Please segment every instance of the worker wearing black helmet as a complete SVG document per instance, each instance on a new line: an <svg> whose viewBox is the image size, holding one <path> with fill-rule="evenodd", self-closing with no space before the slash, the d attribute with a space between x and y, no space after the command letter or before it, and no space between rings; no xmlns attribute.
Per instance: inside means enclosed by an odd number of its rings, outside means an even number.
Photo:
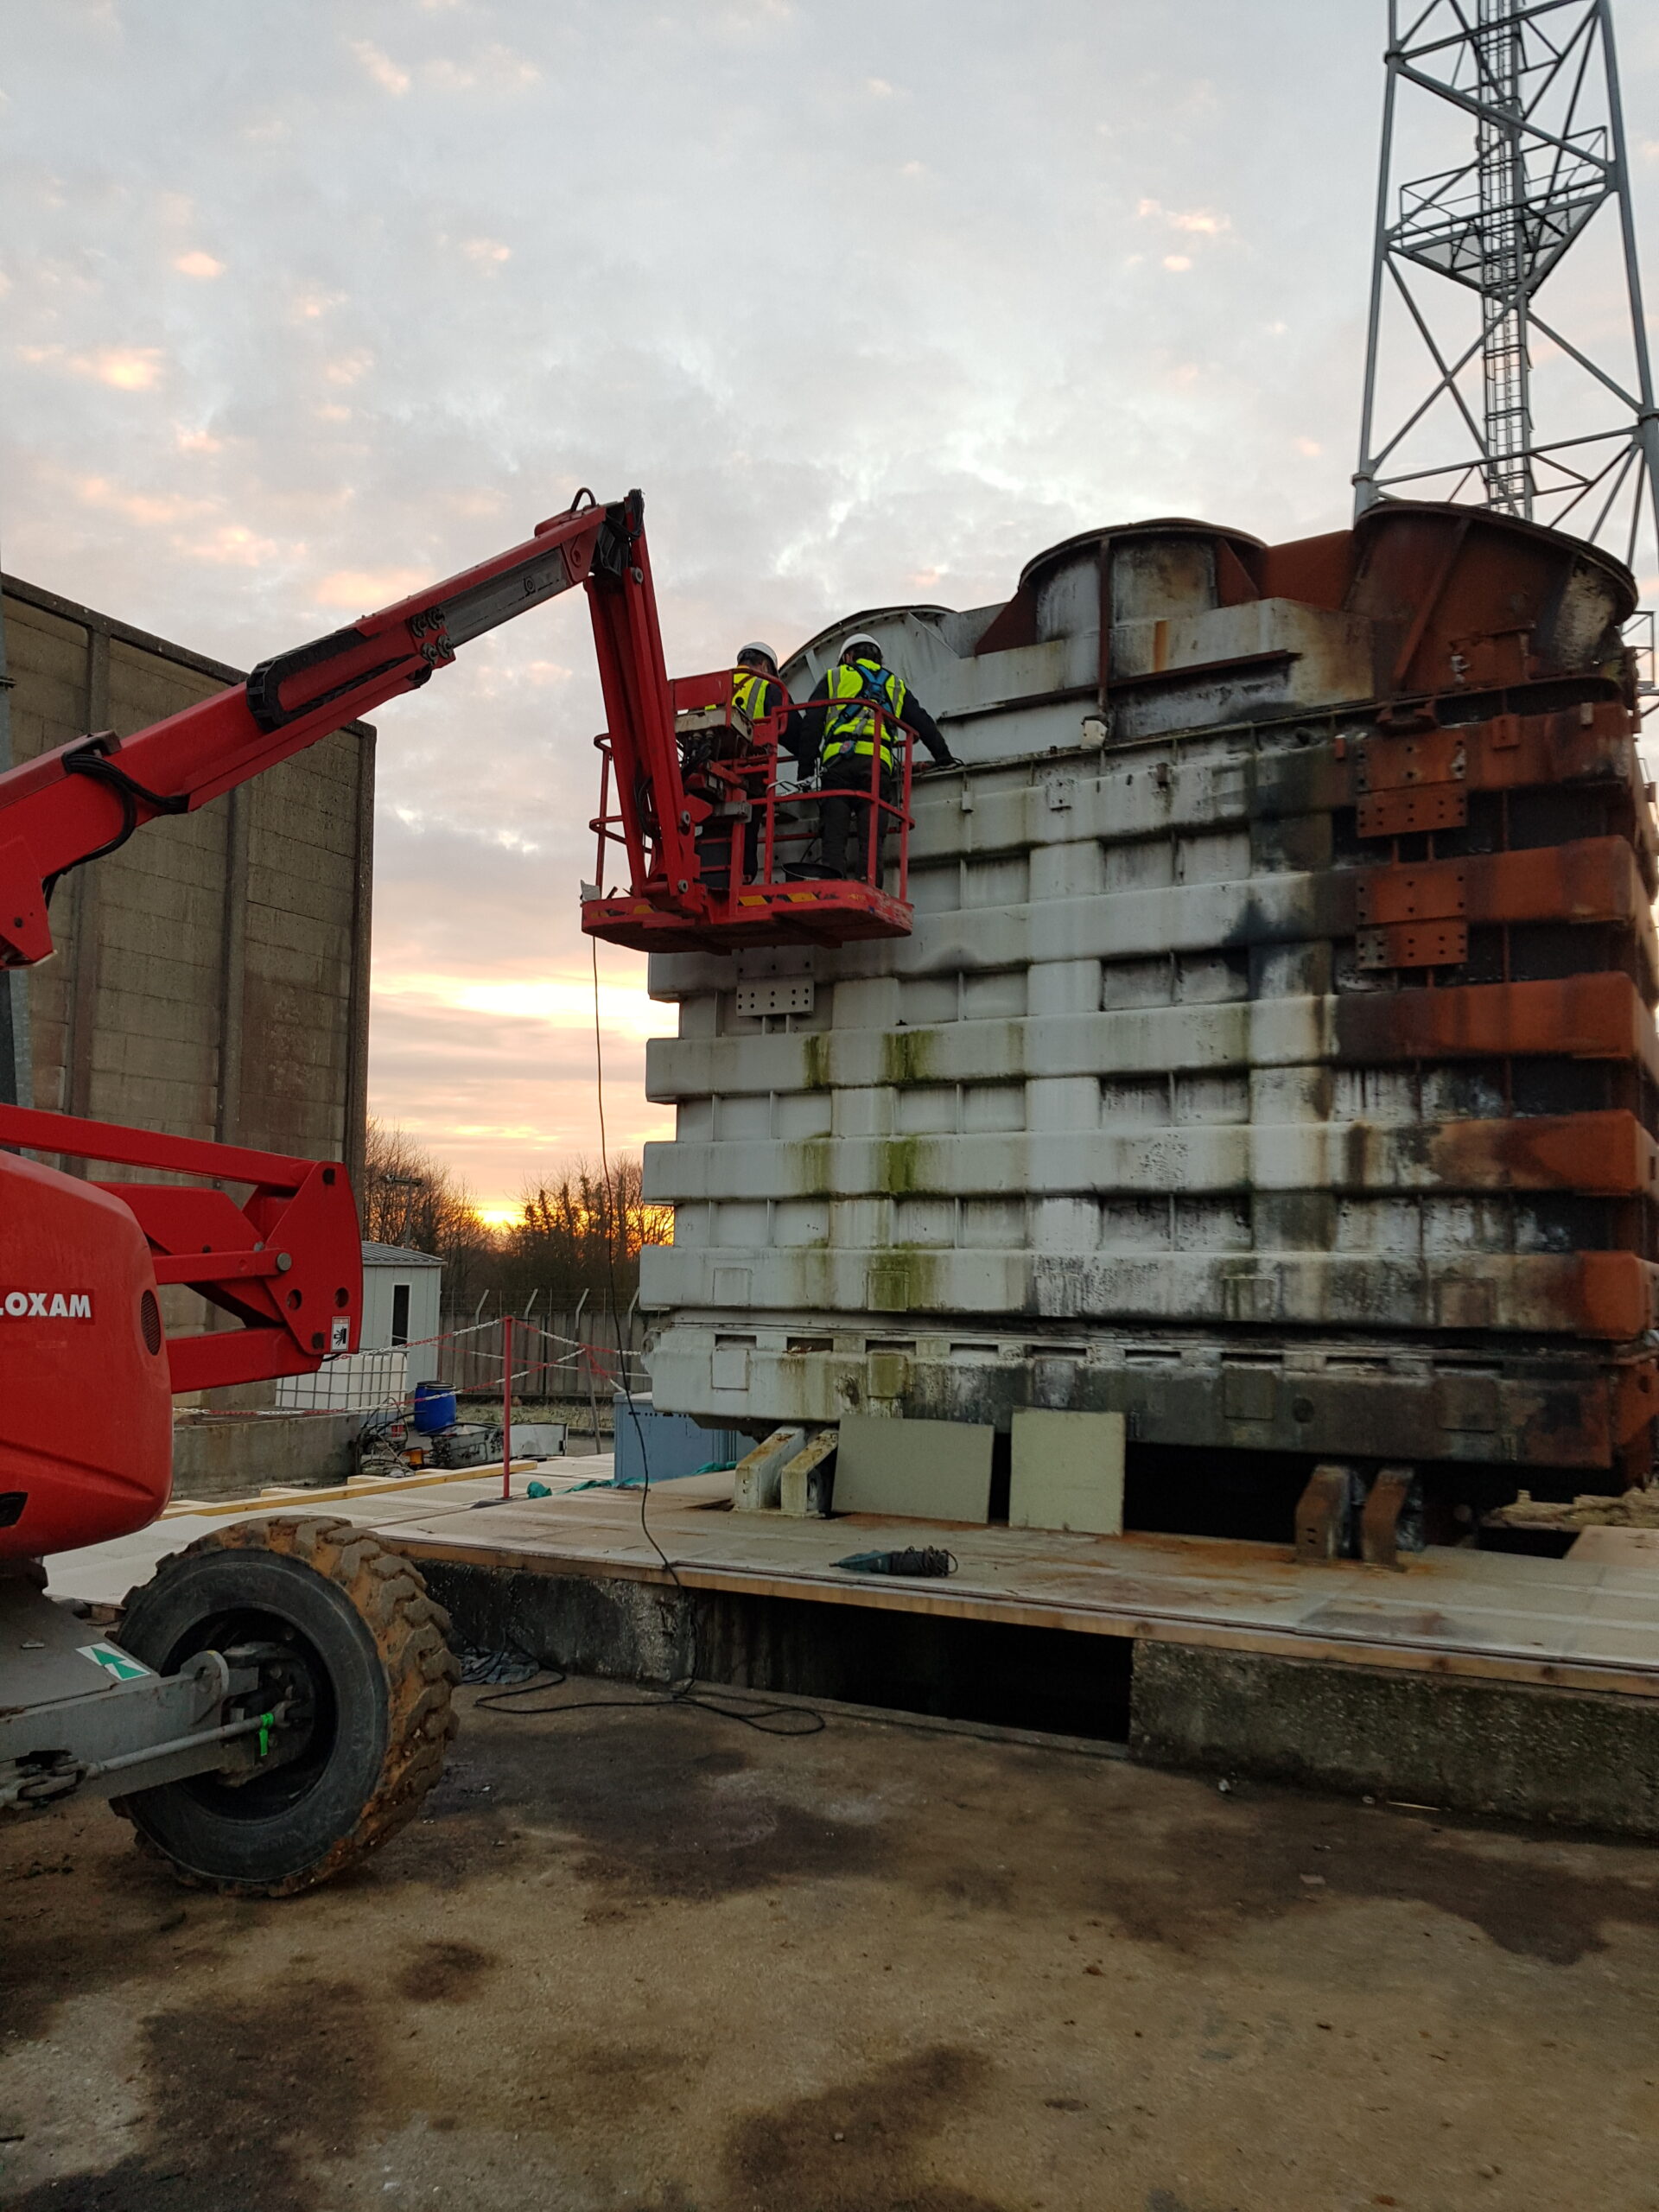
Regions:
<svg viewBox="0 0 1659 2212"><path fill-rule="evenodd" d="M873 760L880 753L880 796L891 802L897 788L898 723L902 722L925 745L934 763L942 767L958 766L935 721L899 678L886 667L878 640L861 632L847 639L836 661L821 677L804 710L792 719L791 747L804 769L818 763L823 865L830 875L846 875L849 833L856 823L861 831L858 875L880 884L882 842L891 817L869 804ZM863 817L874 811L874 867L869 868L870 828Z"/></svg>

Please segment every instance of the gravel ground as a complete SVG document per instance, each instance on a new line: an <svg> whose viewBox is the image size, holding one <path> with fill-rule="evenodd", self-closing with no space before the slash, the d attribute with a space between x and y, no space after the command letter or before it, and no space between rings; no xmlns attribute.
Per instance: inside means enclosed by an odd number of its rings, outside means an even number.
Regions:
<svg viewBox="0 0 1659 2212"><path fill-rule="evenodd" d="M779 1738L692 1709L633 1706L530 1719L480 1711L470 1692L455 1758L425 1815L369 1865L304 1899L248 1907L180 1891L102 1808L0 1829L0 2202L17 2212L316 2212L387 2203L508 2212L1329 2212L1392 2205L1420 2212L1618 2212L1659 2204L1659 1859L1642 1849L1459 1827L1427 1813L1217 1787L1106 1758L831 1716L822 1734ZM559 1697L628 1694L578 1683Z"/></svg>

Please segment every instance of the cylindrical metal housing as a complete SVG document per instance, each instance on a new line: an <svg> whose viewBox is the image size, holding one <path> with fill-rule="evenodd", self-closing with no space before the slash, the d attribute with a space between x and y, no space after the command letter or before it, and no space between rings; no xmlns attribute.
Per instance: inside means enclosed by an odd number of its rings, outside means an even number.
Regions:
<svg viewBox="0 0 1659 2212"><path fill-rule="evenodd" d="M1394 1459L1572 1485L1642 1475L1651 1460L1656 1304L1656 835L1619 628L1635 602L1629 573L1581 542L1482 511L1386 502L1349 531L1281 547L1186 519L1090 532L1033 559L1005 607L866 610L813 639L784 671L798 698L855 626L871 632L969 766L918 781L911 862L914 935L836 950L654 957L652 995L679 1005L679 1034L650 1047L649 1092L677 1107L677 1141L647 1148L646 1193L677 1208L674 1246L645 1253L641 1296L659 1316L650 1363L658 1406L762 1428L872 1411L1006 1423L1021 1405L1123 1411L1139 1443Z"/></svg>

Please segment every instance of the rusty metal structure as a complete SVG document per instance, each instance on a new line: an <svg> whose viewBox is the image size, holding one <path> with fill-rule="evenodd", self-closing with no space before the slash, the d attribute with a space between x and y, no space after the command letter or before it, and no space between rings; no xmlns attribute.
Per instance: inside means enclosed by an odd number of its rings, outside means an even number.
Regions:
<svg viewBox="0 0 1659 2212"><path fill-rule="evenodd" d="M1415 1465L1434 1513L1649 1479L1658 1407L1659 1051L1655 810L1637 761L1633 666L1619 635L1636 601L1629 571L1584 542L1479 507L1385 501L1342 531L1281 546L1185 518L1087 531L1035 557L1003 606L867 609L814 639L784 671L798 697L854 629L872 631L968 765L918 781L911 857L912 937L831 948L654 955L651 991L678 1007L678 1035L650 1046L648 1091L677 1107L677 1141L646 1148L647 1194L676 1206L675 1244L644 1255L655 1403L756 1432L861 1411L1007 1424L1024 1405L1125 1412L1136 1465L1173 1494L1227 1470L1297 1491L1318 1460Z"/></svg>
<svg viewBox="0 0 1659 2212"><path fill-rule="evenodd" d="M1605 542L1632 563L1643 530L1659 521L1659 420L1649 362L1610 0L1390 0L1387 73L1356 505L1358 512L1384 496L1473 498L1495 509ZM1601 230L1617 223L1624 294L1621 315L1598 296L1592 311L1545 320L1537 296L1605 207ZM1433 174L1397 181L1402 140L1425 141L1447 149L1461 144L1461 156ZM1553 358L1549 394L1535 384L1533 351L1541 339ZM1385 359L1385 340L1396 330L1401 350Z"/></svg>

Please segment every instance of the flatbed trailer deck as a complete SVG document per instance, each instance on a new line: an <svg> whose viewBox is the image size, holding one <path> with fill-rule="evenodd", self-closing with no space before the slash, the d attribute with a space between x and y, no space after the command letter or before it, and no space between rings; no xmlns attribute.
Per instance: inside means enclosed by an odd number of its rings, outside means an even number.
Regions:
<svg viewBox="0 0 1659 2212"><path fill-rule="evenodd" d="M981 1667L1016 1651L1020 1631L1046 1640L1050 1669L1071 1656L1083 1702L1098 1685L1098 1733L1127 1732L1135 1752L1154 1761L1302 1781L1471 1810L1659 1834L1659 1555L1640 1532L1605 1531L1561 1560L1467 1548L1429 1548L1396 1572L1351 1563L1298 1564L1291 1547L1140 1533L1105 1537L848 1516L804 1521L730 1510L731 1475L709 1474L654 1488L643 1521L638 1489L601 1489L400 1520L378 1533L416 1560L469 1641L514 1641L549 1662L641 1679L668 1679L694 1662L709 1676L761 1688L868 1696L872 1668L893 1667L891 1703L918 1702L899 1675L926 1632L1004 1631L1000 1643L977 1645ZM944 1579L896 1580L837 1569L848 1554L924 1542L949 1547L957 1568Z"/></svg>

